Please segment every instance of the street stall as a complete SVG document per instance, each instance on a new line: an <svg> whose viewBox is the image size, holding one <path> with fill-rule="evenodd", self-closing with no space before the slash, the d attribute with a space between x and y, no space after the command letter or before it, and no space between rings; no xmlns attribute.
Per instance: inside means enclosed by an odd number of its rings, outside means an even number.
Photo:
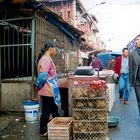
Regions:
<svg viewBox="0 0 140 140"><path fill-rule="evenodd" d="M93 140L91 139L100 140L105 140L107 139L108 129L108 118L107 101L107 97L106 92L107 86L105 81L104 80L100 80L99 77L98 77L94 75L90 76L84 75L74 75L69 77L69 82L67 83L68 89L68 112L70 117L64 117L54 118L48 125L48 135L49 139L56 139L57 135L61 139L70 140L73 136L73 140ZM63 86L62 83L61 86Z"/></svg>
<svg viewBox="0 0 140 140"><path fill-rule="evenodd" d="M93 140L91 139L100 140L106 140L109 138L107 137L108 131L108 92L107 85L108 83L104 80L99 79L101 78L99 74L96 74L94 70L90 67L78 67L72 75L59 81L59 87L61 87L64 92L64 88L69 90L65 90L65 94L67 94L67 98L65 102L67 102L66 107L62 106L61 107L65 108L65 111L67 111L67 116L70 116L68 117L63 117L57 118L58 122L54 123L55 119L52 120L48 126L48 132L49 137L57 136L61 135L61 139L70 140L72 135L73 139L74 140ZM62 134L62 129L65 129L65 133ZM69 119L68 123L65 123L68 121L65 119ZM54 125L53 127L50 125ZM60 132L59 134L56 132Z"/></svg>
<svg viewBox="0 0 140 140"><path fill-rule="evenodd" d="M68 78L64 78L60 80L59 81L60 92L66 93L64 94L62 94L65 104L62 105L62 109L64 110L64 116L71 116L72 114L72 94L71 87L73 83L73 80L85 80L90 81L95 79L98 80L98 79L105 80L108 88L106 89L107 103L107 107L109 112L110 112L114 104L115 100L115 84L113 80L114 71L112 70L107 70L99 71L99 72L92 69L91 71L91 67L87 66L83 66L85 67L78 67L73 76L69 76ZM78 73L80 75L75 75Z"/></svg>

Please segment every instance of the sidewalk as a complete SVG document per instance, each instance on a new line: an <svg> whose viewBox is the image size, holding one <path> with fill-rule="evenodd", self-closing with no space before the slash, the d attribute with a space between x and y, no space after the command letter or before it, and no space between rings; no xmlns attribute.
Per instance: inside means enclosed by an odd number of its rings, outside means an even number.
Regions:
<svg viewBox="0 0 140 140"><path fill-rule="evenodd" d="M135 94L133 89L132 91L129 99L129 103L128 105L124 105L118 98L118 94L116 89L116 101L114 105L110 114L108 115L115 115L120 117L120 123L117 128L109 128L109 136L111 140L140 140L140 117L138 115L138 111L136 99Z"/></svg>

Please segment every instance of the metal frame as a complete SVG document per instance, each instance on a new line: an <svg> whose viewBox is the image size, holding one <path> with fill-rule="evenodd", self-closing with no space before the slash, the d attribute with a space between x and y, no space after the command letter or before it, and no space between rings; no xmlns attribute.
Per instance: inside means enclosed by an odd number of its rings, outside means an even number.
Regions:
<svg viewBox="0 0 140 140"><path fill-rule="evenodd" d="M2 39L3 39L3 41L1 40L0 46L0 65L1 63L0 70L0 107L1 109L2 95L2 83L29 83L33 88L34 76L34 70L35 52L35 16L33 15L32 17L16 18L1 20L0 19L0 23L7 23L4 25L0 25L1 26L10 26L6 24L8 23L15 22L22 22L22 20L24 25L24 21L27 25L28 26L30 26L28 22L28 20L31 24L31 33L26 33L27 42L24 39L24 35L25 34L21 35L23 40L19 41L19 36L16 37L15 33L14 35L14 29L10 29L13 31L13 33L11 33L13 36L10 36L10 32L11 31L8 31L7 35L5 31L5 34L3 29L3 33L4 33L3 37L0 37L0 39ZM28 61L29 55L30 55L28 51L30 47L31 51L31 62L32 64L31 69L32 67L31 77L27 77L13 78L2 79L2 67L5 67L6 69L6 65L8 65L9 68L11 65L11 68L16 69L15 66L19 64L19 70L21 66L24 62L23 61L21 65L19 62L21 60L16 60L18 64L14 64L14 63L14 59L17 58L13 56L16 54L18 59L19 57L19 50L24 52L21 52L22 56L20 57L25 57L24 55L26 49L27 53L26 51L27 55L26 61L28 64L29 60ZM3 58L2 57L2 49L3 51L3 52L10 56L7 57L9 58ZM11 41L15 37L17 40L16 44L10 42L9 40L11 39ZM7 61L5 60L8 59L8 63L6 64L1 64L2 60L3 59L3 61ZM34 93L34 89L33 91L31 87L31 93L30 97L33 97ZM11 25L14 27L16 27L17 26L12 23ZM12 62L13 66L9 63L10 61L13 61L13 62ZM12 55L12 58L12 60L9 59ZM15 52L15 50L16 46L17 48L16 52ZM1 33L3 28L0 29ZM4 53L3 55L5 57L6 57ZM28 70L28 65L27 67L27 72ZM30 37L31 39L31 40L29 39ZM2 44L1 44L2 42L4 43ZM10 52L12 54L11 56ZM19 24L21 23L16 23ZM25 41L26 43L24 43ZM13 51L11 52L9 51ZM21 24L22 26L22 23ZM9 52L6 52L7 51Z"/></svg>
<svg viewBox="0 0 140 140"><path fill-rule="evenodd" d="M25 42L24 38L24 34L20 35L22 36L21 42L19 42L19 35L20 37L19 32L17 36L16 36L14 32L14 29L12 29L12 32L13 36L10 36L10 32L9 30L7 34L8 36L6 39L6 31L2 31L4 32L3 43L5 44L0 44L0 49L1 47L0 51L3 48L4 49L8 48L8 56L10 52L9 48L10 49L11 48L13 52L13 60L14 58L14 50L15 48L13 47L17 47L17 53L19 53L19 50L20 48L22 52L23 50L22 56L24 57L23 55L25 52L24 51L25 50L21 48L23 47L27 47L28 50L28 47L31 47L32 52L32 56L31 57L33 56L32 60L31 60L33 64L32 65L32 69L34 70L34 63L33 63L34 57L34 46L35 48L34 43L34 35L35 37L34 28L35 28L34 25L35 24L34 21L34 17L29 17L25 18L26 17L22 18L14 18L10 19L0 20L0 23L6 22L7 24L3 26L8 26L11 25L13 26L11 27L17 27L18 30L18 26L13 24L14 23L9 23L10 22L20 22L18 21L22 22L22 21L25 22L25 21L28 22L29 20L33 20L31 22L33 27L31 27L32 29L31 34L29 33L25 34L27 35L27 41L28 42L24 43ZM32 72L32 79L30 78L25 79L25 76L22 80L22 78L16 79L18 78L8 79L10 78L4 79L2 81L1 74L0 75L0 81L3 82L11 82L9 81L13 82L17 81L21 82L32 81L34 75L33 74L33 70ZM10 44L9 42L10 38L12 40L13 38L13 40L17 37L16 44L10 42ZM30 35L31 37L31 43L30 40L28 39ZM19 60L17 60L17 62L20 66L19 61ZM28 24L27 27L28 25L29 27L29 23L26 23L25 24ZM27 55L29 55L27 49ZM9 44L6 43L7 41ZM17 54L18 56L20 55L18 54ZM16 23L19 24L21 23ZM24 23L23 23L22 24L24 25ZM10 24L8 25L8 24L8 23ZM4 59L6 59L5 57ZM3 65L5 65L4 63ZM4 51L5 53L5 50ZM23 65L23 62L22 63Z"/></svg>

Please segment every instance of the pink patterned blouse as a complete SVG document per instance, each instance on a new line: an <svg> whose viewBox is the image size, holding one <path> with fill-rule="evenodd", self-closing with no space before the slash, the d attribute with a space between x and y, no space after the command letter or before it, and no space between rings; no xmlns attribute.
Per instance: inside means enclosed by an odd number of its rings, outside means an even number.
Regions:
<svg viewBox="0 0 140 140"><path fill-rule="evenodd" d="M37 69L38 73L43 72L48 72L48 78L50 78L56 75L56 69L54 64L51 58L48 56L43 55L39 61ZM44 86L38 91L38 94L41 96L46 96L53 97L54 96L53 93L52 89L48 83L46 82Z"/></svg>

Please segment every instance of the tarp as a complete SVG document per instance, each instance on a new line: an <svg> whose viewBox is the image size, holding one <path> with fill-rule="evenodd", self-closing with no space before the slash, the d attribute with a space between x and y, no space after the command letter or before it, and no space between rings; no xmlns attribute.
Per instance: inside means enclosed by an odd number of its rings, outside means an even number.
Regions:
<svg viewBox="0 0 140 140"><path fill-rule="evenodd" d="M59 21L53 16L51 14L47 14L47 18L46 19L51 23L56 26L62 31L63 31L73 44L74 43L76 42L76 37L75 37L73 33L72 35L72 32L70 28L69 28L64 24L63 24Z"/></svg>
<svg viewBox="0 0 140 140"><path fill-rule="evenodd" d="M97 57L101 60L103 67L105 70L107 68L109 60L111 59L111 54L107 53L98 53Z"/></svg>

